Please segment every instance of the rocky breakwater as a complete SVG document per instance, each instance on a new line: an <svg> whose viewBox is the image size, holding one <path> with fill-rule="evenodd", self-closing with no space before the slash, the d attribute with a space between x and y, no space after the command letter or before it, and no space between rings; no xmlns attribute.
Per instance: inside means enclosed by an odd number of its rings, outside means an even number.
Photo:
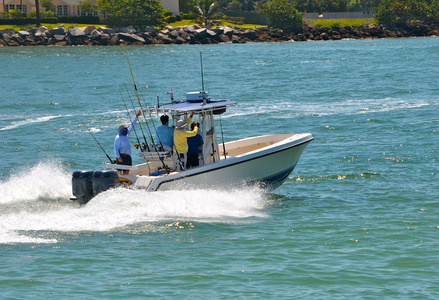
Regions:
<svg viewBox="0 0 439 300"><path fill-rule="evenodd" d="M410 27L389 29L375 25L349 26L329 28L325 27L306 27L299 33L294 33L278 29L269 29L265 27L254 29L244 29L232 26L222 26L213 28L196 25L173 28L169 26L161 30L152 27L148 27L141 30L136 30L132 27L117 29L90 26L85 28L72 28L66 29L63 25L49 30L44 26L26 31L22 30L6 29L0 31L0 46L72 46L76 45L93 46L124 45L180 44L206 44L229 43L268 42L323 40L356 39L375 38L390 38L420 36L439 36L439 26L433 25L423 25L419 24Z"/></svg>

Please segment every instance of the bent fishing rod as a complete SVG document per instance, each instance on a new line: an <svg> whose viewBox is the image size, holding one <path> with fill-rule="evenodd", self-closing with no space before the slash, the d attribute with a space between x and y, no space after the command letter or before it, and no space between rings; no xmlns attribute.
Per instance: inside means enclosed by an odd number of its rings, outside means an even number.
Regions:
<svg viewBox="0 0 439 300"><path fill-rule="evenodd" d="M148 150L150 153L150 149L148 145L147 139L146 139L144 131L140 121L139 119L139 126L142 133L142 135L144 139L144 143L142 143L143 150L149 149ZM130 100L133 110L136 110L134 103L127 88L125 84L125 88L127 92L128 97ZM139 144L140 146L140 143Z"/></svg>
<svg viewBox="0 0 439 300"><path fill-rule="evenodd" d="M120 94L125 107L130 120L130 124L132 124L133 120L129 112L128 108L126 104L126 102L121 92L120 88L119 87L119 92ZM141 144L136 130L135 125L133 128L138 144L136 145L140 146ZM141 127L140 124L139 126Z"/></svg>
<svg viewBox="0 0 439 300"><path fill-rule="evenodd" d="M143 108L138 91L137 86L135 82L134 76L130 64L128 57L127 56L127 60L131 75L133 83L133 84L136 94L139 105L143 113L143 114L146 124L152 143L154 144L154 139L152 135L151 131L147 122L148 121L146 118L144 113L145 111Z"/></svg>
<svg viewBox="0 0 439 300"><path fill-rule="evenodd" d="M158 154L159 152L156 145L155 145L153 137L145 116L145 111L142 106L142 105L138 91L135 81L131 66L128 58L127 56L127 60L131 75L134 87L139 105L143 113L143 114L146 124L155 152ZM164 162L163 158L159 155L158 155L160 160L165 168L166 168L166 164Z"/></svg>
<svg viewBox="0 0 439 300"><path fill-rule="evenodd" d="M84 127L90 134L94 139L98 145L102 150L103 151L110 162L112 165L113 163L114 165L115 161L111 159L109 155L108 155L104 149L95 137L90 130L83 121L81 121Z"/></svg>

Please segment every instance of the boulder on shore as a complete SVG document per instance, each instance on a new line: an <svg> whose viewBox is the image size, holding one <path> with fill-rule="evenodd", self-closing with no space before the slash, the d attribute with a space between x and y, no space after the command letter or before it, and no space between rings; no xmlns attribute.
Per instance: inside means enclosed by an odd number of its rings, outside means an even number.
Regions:
<svg viewBox="0 0 439 300"><path fill-rule="evenodd" d="M439 36L439 24L416 24L403 28L388 28L370 24L358 26L337 26L333 28L308 26L303 28L301 32L294 33L278 29L270 29L266 27L262 27L255 29L244 29L232 26L221 26L216 28L194 25L175 28L168 26L160 31L152 26L137 30L132 27L126 27L118 30L111 28L89 26L83 29L74 27L66 30L63 25L49 30L43 26L26 31L22 30L17 32L12 28L0 30L0 46L73 45L94 45L98 46L117 45L187 44L247 43L252 42L306 41L311 40L320 41L348 39L391 38L418 36Z"/></svg>

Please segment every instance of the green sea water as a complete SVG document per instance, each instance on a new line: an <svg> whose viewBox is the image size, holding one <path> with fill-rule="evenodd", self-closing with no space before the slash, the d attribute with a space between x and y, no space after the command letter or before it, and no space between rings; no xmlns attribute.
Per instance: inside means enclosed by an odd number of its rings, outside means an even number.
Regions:
<svg viewBox="0 0 439 300"><path fill-rule="evenodd" d="M166 46L96 47L34 47L0 48L0 299L144 299L437 299L439 295L439 193L438 189L439 103L439 37L426 38L320 42ZM112 144L120 123L130 122L124 106L136 102L127 62L129 58L142 101L149 106L169 101L168 93L172 88L177 99L183 99L186 92L201 90L200 51L203 55L205 88L213 98L229 98L239 103L221 117L225 141L269 133L311 132L315 139L305 150L295 170L281 187L269 193L253 188L153 192L116 189L100 194L83 208L71 201L71 173L75 170L104 168L105 155L84 127L84 122L105 150L113 157ZM140 163L141 159L134 155L134 163Z"/></svg>

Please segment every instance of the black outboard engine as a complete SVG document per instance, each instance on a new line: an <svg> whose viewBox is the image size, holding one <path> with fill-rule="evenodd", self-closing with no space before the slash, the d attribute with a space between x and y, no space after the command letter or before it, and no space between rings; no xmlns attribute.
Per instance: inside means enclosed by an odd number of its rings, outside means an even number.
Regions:
<svg viewBox="0 0 439 300"><path fill-rule="evenodd" d="M93 194L94 196L111 188L113 188L119 186L120 182L119 177L116 171L114 170L107 170L103 171L95 171L93 175Z"/></svg>
<svg viewBox="0 0 439 300"><path fill-rule="evenodd" d="M111 188L116 187L120 185L120 181L117 172L113 170L99 171L85 170L87 171L77 171L73 172L72 179L72 190L73 194L76 198L72 198L72 200L76 200L82 205L88 203L94 196Z"/></svg>
<svg viewBox="0 0 439 300"><path fill-rule="evenodd" d="M72 176L72 190L73 194L76 198L76 200L82 205L88 203L93 196L93 175L94 171L86 170L88 171L75 171Z"/></svg>

